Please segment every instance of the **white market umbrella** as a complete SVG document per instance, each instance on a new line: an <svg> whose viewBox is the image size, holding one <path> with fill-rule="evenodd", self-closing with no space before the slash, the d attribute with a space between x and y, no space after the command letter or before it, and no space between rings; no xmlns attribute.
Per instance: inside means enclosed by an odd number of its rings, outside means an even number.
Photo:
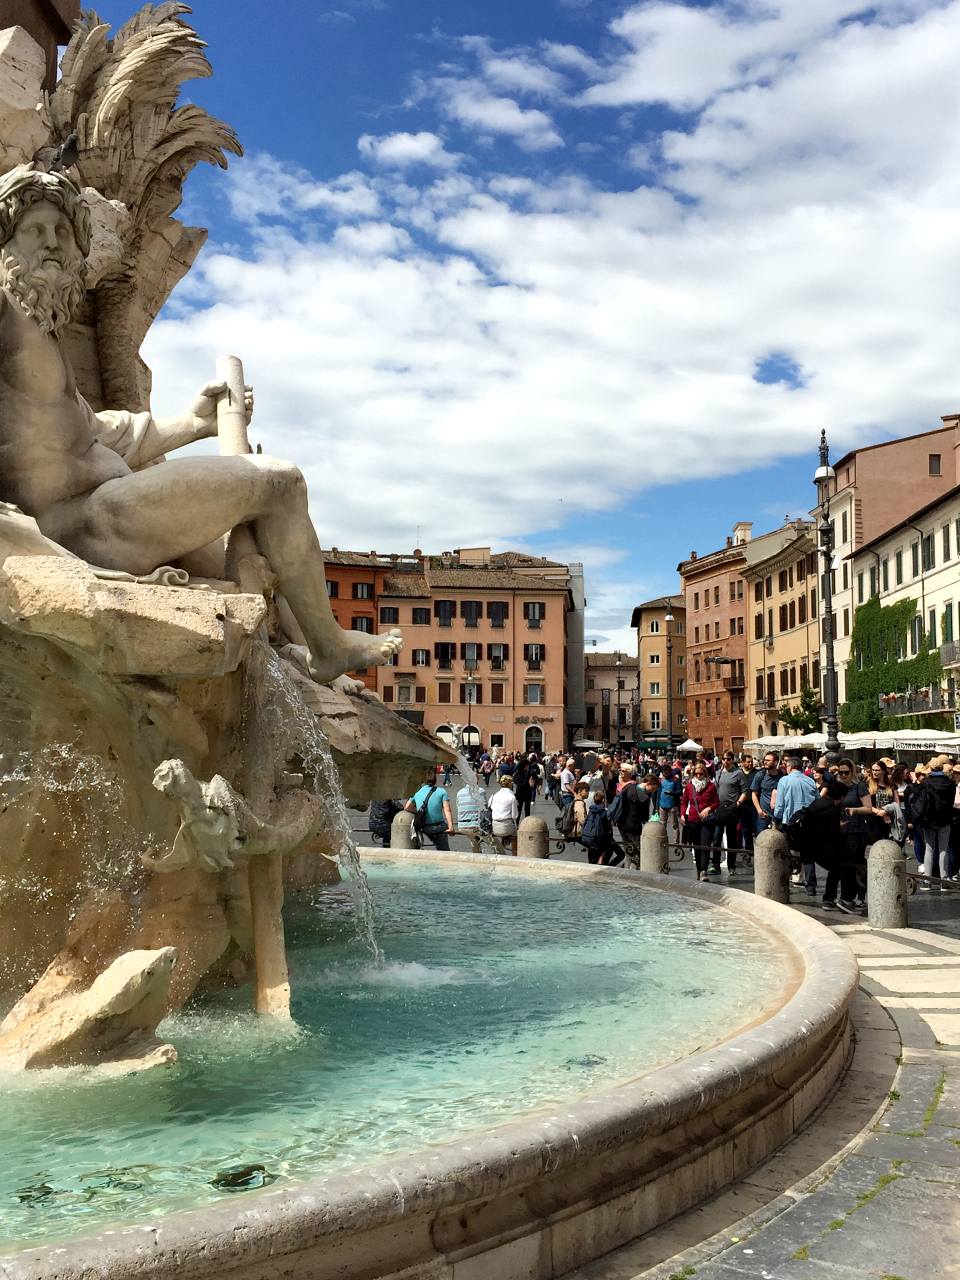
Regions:
<svg viewBox="0 0 960 1280"><path fill-rule="evenodd" d="M680 753L701 753L704 749L702 745L689 738L676 749Z"/></svg>

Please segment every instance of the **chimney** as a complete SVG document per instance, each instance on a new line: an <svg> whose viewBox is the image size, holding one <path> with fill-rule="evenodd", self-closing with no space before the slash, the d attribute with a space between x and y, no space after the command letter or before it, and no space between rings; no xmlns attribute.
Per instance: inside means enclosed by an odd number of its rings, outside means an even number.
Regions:
<svg viewBox="0 0 960 1280"><path fill-rule="evenodd" d="M726 547L730 548L733 544L733 539L732 535L726 535Z"/></svg>

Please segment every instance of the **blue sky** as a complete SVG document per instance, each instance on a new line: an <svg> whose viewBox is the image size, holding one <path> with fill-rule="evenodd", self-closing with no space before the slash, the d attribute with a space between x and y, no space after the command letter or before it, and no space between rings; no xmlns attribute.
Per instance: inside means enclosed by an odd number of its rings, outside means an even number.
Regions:
<svg viewBox="0 0 960 1280"><path fill-rule="evenodd" d="M255 431L268 451L295 458L307 475L315 521L325 544L399 551L493 542L585 561L591 633L622 648L633 604L674 588L677 560L719 546L737 519L752 519L758 533L809 507L820 426L828 426L837 454L858 443L929 428L956 407L957 133L952 52L960 35L960 0L881 0L868 8L839 0L748 0L717 4L578 0L489 0L442 5L414 0L285 0L278 23L259 0L195 0L192 22L208 44L215 77L187 86L187 96L234 126L247 152L228 172L196 170L180 215L212 232L203 256L147 339L157 410L174 409L224 349L240 353L259 393ZM109 0L98 11L116 25L134 8Z"/></svg>

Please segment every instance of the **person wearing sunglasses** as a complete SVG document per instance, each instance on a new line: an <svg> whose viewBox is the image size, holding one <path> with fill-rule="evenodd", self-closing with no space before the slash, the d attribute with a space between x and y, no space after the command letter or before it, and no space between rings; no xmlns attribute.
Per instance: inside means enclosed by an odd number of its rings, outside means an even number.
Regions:
<svg viewBox="0 0 960 1280"><path fill-rule="evenodd" d="M854 866L865 865L865 854L869 833L868 823L873 813L873 804L867 784L860 776L860 771L850 758L842 758L837 764L835 770L837 780L847 788L845 797L840 806L841 818L841 827L848 863ZM863 904L859 892L855 901L841 898L840 905L848 909L855 909Z"/></svg>

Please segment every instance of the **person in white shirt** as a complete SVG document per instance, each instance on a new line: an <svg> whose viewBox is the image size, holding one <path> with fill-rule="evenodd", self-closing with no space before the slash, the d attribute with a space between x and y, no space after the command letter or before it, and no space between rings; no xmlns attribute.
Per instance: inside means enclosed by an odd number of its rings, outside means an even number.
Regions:
<svg viewBox="0 0 960 1280"><path fill-rule="evenodd" d="M560 774L560 797L562 804L566 805L573 802L575 785L577 780L574 771L575 760L571 757L566 760L566 764Z"/></svg>
<svg viewBox="0 0 960 1280"><path fill-rule="evenodd" d="M493 835L500 840L504 853L509 851L515 856L517 852L517 827L519 815L519 808L514 791L513 777L506 776L500 779L500 785L496 793L490 796L488 803L491 813Z"/></svg>

